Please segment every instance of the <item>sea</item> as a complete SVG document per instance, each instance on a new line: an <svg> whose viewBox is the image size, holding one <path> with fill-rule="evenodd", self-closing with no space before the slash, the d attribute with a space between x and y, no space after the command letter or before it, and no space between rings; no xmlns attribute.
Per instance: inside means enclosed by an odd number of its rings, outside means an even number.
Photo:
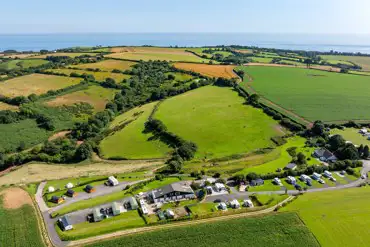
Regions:
<svg viewBox="0 0 370 247"><path fill-rule="evenodd" d="M238 45L297 50L316 51L328 52L330 51L370 53L370 34L295 34L273 33L56 33L54 34L0 34L0 51L12 49L19 51L38 51L42 49L52 50L80 46L86 47L93 46L118 46L122 45L127 46L139 46L143 45L162 46L197 47L202 46L231 45Z"/></svg>

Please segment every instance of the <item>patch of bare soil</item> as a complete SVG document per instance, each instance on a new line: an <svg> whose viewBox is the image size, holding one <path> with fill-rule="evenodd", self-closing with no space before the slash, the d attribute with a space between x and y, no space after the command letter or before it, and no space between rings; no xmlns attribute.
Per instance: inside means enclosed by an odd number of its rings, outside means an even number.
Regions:
<svg viewBox="0 0 370 247"><path fill-rule="evenodd" d="M16 209L21 207L26 204L32 205L32 201L28 193L25 191L19 188L10 188L0 192L3 196L3 202L4 208L9 209Z"/></svg>
<svg viewBox="0 0 370 247"><path fill-rule="evenodd" d="M51 141L56 139L65 137L65 136L71 132L72 131L63 131L59 132L55 134L50 137L49 137L48 141Z"/></svg>

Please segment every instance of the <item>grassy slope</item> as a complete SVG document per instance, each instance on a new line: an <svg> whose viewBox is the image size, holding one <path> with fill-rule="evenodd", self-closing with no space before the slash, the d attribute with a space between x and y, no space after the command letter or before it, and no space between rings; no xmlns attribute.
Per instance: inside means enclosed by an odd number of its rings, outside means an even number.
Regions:
<svg viewBox="0 0 370 247"><path fill-rule="evenodd" d="M149 133L147 134L143 133L144 125L152 111L154 107L157 103L156 102L135 108L119 116L112 122L110 127L113 128L131 120L136 119L132 122L122 129L110 135L103 140L100 145L102 156L106 158L118 157L125 158L134 159L157 158L164 157L170 150L165 144L157 140L147 141L153 135ZM136 117L135 114L139 114Z"/></svg>
<svg viewBox="0 0 370 247"><path fill-rule="evenodd" d="M301 116L313 121L318 120L331 121L340 120L363 119L369 119L368 112L368 105L370 105L370 85L367 77L335 73L297 68L269 67L250 66L241 68L251 76L254 80L251 84L246 77L244 84L250 84L259 94L289 110L291 110Z"/></svg>
<svg viewBox="0 0 370 247"><path fill-rule="evenodd" d="M60 96L47 102L47 105L52 106L72 105L76 103L84 102L88 103L93 106L96 111L101 111L105 109L105 106L108 101L113 99L115 94L118 90L109 89L94 85L90 85L87 89L73 92L72 93Z"/></svg>
<svg viewBox="0 0 370 247"><path fill-rule="evenodd" d="M211 246L215 246L219 247L224 246L262 246L319 246L316 240L295 214L280 214L262 217L250 218L243 218L197 225L157 231L135 235L123 237L104 242L93 244L88 246L95 247L101 246L110 247L123 245L126 246L138 246L146 247L153 246L153 242L157 246L179 246L177 247L196 246L202 247Z"/></svg>
<svg viewBox="0 0 370 247"><path fill-rule="evenodd" d="M256 149L273 145L270 138L279 134L276 129L277 123L260 111L252 107L243 105L244 99L238 96L236 92L229 88L223 88L212 86L207 86L166 100L161 104L154 117L162 120L167 127L169 131L173 132L187 140L195 142L198 146L198 151L196 155L198 158L206 156L208 158L219 157L242 153L246 153Z"/></svg>
<svg viewBox="0 0 370 247"><path fill-rule="evenodd" d="M203 62L208 63L209 61L208 59L204 59L196 56L196 55L190 53L182 52L167 53L153 52L137 52L139 53L134 52L134 53L130 52L126 52L124 53L118 53L107 55L107 57L122 59L135 60L137 61L142 60L146 61L151 60L159 60L174 61L193 62L197 62L201 63Z"/></svg>
<svg viewBox="0 0 370 247"><path fill-rule="evenodd" d="M345 63L347 63L344 61L348 61L350 62L358 65L362 67L362 69L366 71L370 71L370 57L352 56L346 56L328 55L323 55L322 58L328 60L335 60L339 62L341 61Z"/></svg>
<svg viewBox="0 0 370 247"><path fill-rule="evenodd" d="M2 198L0 198L0 246L15 247L43 247L44 245L40 234L36 217L34 210L31 205L25 205L18 209L4 209L2 206Z"/></svg>
<svg viewBox="0 0 370 247"><path fill-rule="evenodd" d="M364 187L362 188L356 188L341 190L313 193L309 193L302 196L282 210L285 211L296 211L304 222L317 238L322 246L352 246L356 247L367 246L370 241L370 236L368 233L368 226L370 223L370 207L368 206L370 201L370 187Z"/></svg>
<svg viewBox="0 0 370 247"><path fill-rule="evenodd" d="M361 145L361 144L370 146L370 140L367 140L367 137L362 136L359 132L358 134L358 129L347 128L343 130L336 129L332 129L331 134L338 134L342 136L345 140L353 142L353 144L357 145Z"/></svg>

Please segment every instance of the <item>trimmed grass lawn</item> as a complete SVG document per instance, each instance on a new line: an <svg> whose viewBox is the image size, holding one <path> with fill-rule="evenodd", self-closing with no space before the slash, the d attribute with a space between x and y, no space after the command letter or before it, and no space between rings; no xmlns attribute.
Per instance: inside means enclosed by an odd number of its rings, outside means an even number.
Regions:
<svg viewBox="0 0 370 247"><path fill-rule="evenodd" d="M49 75L39 74L30 74L32 75L27 75L4 81L0 83L0 90L1 94L9 97L24 96L29 96L30 94L34 94L39 95L47 92L50 90L56 90L60 89L80 83L81 78L71 78L60 76Z"/></svg>
<svg viewBox="0 0 370 247"><path fill-rule="evenodd" d="M128 75L120 73L102 72L97 72L73 69L50 69L49 71L57 73L61 73L65 74L69 76L73 72L81 75L86 74L93 75L96 81L104 81L108 78L111 78L115 80L117 84L122 82L122 80L130 78L130 75Z"/></svg>
<svg viewBox="0 0 370 247"><path fill-rule="evenodd" d="M359 129L349 128L347 128L343 130L337 129L332 129L330 133L334 135L337 134L341 135L346 141L350 141L355 145L361 145L361 144L370 146L370 141L369 139L368 141L366 136L362 136L359 132L358 134Z"/></svg>
<svg viewBox="0 0 370 247"><path fill-rule="evenodd" d="M247 66L249 67L239 67L254 79L251 83L246 75L242 86L246 87L250 86L259 94L269 100L311 121L320 120L329 122L336 121L359 120L365 120L369 119L370 91L370 84L368 78L364 76L360 76L299 68L277 67Z"/></svg>
<svg viewBox="0 0 370 247"><path fill-rule="evenodd" d="M63 240L71 240L85 238L89 237L103 234L125 229L134 228L145 226L145 223L143 219L139 214L137 210L132 210L110 218L97 222L89 223L91 222L85 222L73 225L73 230L64 232L60 232L59 226L56 226L57 231Z"/></svg>
<svg viewBox="0 0 370 247"><path fill-rule="evenodd" d="M2 196L0 196L0 246L17 247L43 247L45 246L42 240L41 233L40 233L36 216L34 209L31 205L23 205L22 207L15 209L5 209L3 206Z"/></svg>
<svg viewBox="0 0 370 247"><path fill-rule="evenodd" d="M145 128L144 125L157 103L157 101L140 107L137 107L119 116L117 116L110 126L111 129L118 129L100 142L100 154L105 158L117 158L136 159L157 158L161 158L166 156L170 149L167 145L158 140L148 140L152 137L152 133L143 133ZM120 128L121 125L124 128Z"/></svg>
<svg viewBox="0 0 370 247"><path fill-rule="evenodd" d="M368 233L368 226L370 223L370 207L368 206L370 202L370 187L363 187L359 188L355 188L304 194L281 210L282 211L290 211L297 212L300 217L306 225L312 232L318 240L322 246L351 246L355 247L368 246L370 241L370 236Z"/></svg>
<svg viewBox="0 0 370 247"><path fill-rule="evenodd" d="M297 136L295 137L289 138L285 144L276 148L280 153L280 157L276 158L276 159L266 163L258 165L247 167L241 171L236 174L247 174L253 172L259 174L263 174L274 173L279 168L283 169L287 164L291 162L292 158L286 150L292 147L297 147L296 153L302 152L307 158L312 158L306 161L308 165L320 164L320 162L315 159L311 157L314 148L304 147L306 139Z"/></svg>
<svg viewBox="0 0 370 247"><path fill-rule="evenodd" d="M153 60L157 60L176 61L189 62L208 63L209 61L208 59L204 59L197 56L189 52L180 51L168 52L162 52L158 51L160 52L131 52L117 53L106 55L106 57L111 58L124 59L137 61L141 60L146 61Z"/></svg>
<svg viewBox="0 0 370 247"><path fill-rule="evenodd" d="M102 246L107 247L125 246L130 247L139 246L144 247L159 246L168 247L172 246L185 247L192 246L205 247L212 246L217 247L240 246L253 246L257 247L272 246L303 246L308 247L319 246L313 235L301 221L297 215L293 213L285 213L260 217L246 218L242 218L181 227L166 229L134 235L122 237L89 245L91 247L98 247Z"/></svg>
<svg viewBox="0 0 370 247"><path fill-rule="evenodd" d="M53 106L71 105L83 102L88 103L94 107L95 111L100 111L104 110L106 105L109 101L113 100L115 95L119 90L110 89L95 85L91 85L86 89L59 96L45 103L48 105Z"/></svg>
<svg viewBox="0 0 370 247"><path fill-rule="evenodd" d="M136 63L128 61L116 60L110 59L112 60L105 60L100 62L94 63L90 63L82 64L74 66L73 67L80 69L86 69L90 68L95 69L99 69L105 71L111 71L115 69L117 69L123 71L130 69L132 65L136 64Z"/></svg>
<svg viewBox="0 0 370 247"><path fill-rule="evenodd" d="M370 71L370 57L360 56L350 56L332 55L323 55L322 58L326 60L338 60L345 63L347 61L358 65L362 67L362 69L366 71Z"/></svg>
<svg viewBox="0 0 370 247"><path fill-rule="evenodd" d="M274 136L283 135L278 123L266 115L260 110L252 107L244 105L244 99L231 89L212 86L206 86L166 100L160 105L158 110L155 114L154 118L161 120L167 126L168 130L178 135L186 140L196 143L198 147L196 158L211 158L227 156L234 154L247 153L257 149L272 146L274 146L270 138Z"/></svg>

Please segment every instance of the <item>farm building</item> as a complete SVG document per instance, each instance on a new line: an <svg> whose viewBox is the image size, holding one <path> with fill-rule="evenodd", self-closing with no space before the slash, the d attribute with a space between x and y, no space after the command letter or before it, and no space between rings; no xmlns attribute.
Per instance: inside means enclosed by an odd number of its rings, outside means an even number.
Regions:
<svg viewBox="0 0 370 247"><path fill-rule="evenodd" d="M57 196L52 196L51 201L51 202L56 203L58 204L63 202L65 200L61 197Z"/></svg>
<svg viewBox="0 0 370 247"><path fill-rule="evenodd" d="M238 200L235 199L230 202L230 206L235 209L241 208L240 207L240 202L239 204Z"/></svg>
<svg viewBox="0 0 370 247"><path fill-rule="evenodd" d="M284 169L287 170L295 170L297 167L298 166L294 163L288 163L290 164L286 165Z"/></svg>
<svg viewBox="0 0 370 247"><path fill-rule="evenodd" d="M93 211L93 216L94 222L98 222L104 219L102 218L104 217L102 213L100 212L99 208L94 208Z"/></svg>
<svg viewBox="0 0 370 247"><path fill-rule="evenodd" d="M121 205L117 202L113 202L112 207L113 215L115 216L121 214L123 211L123 205Z"/></svg>
<svg viewBox="0 0 370 247"><path fill-rule="evenodd" d="M195 196L194 192L187 182L178 182L150 191L149 196L154 203L161 202L170 201L174 201L184 199L190 199L195 198Z"/></svg>
<svg viewBox="0 0 370 247"><path fill-rule="evenodd" d="M256 186L263 185L264 184L264 180L263 180L259 178L260 179L252 180L250 182L251 187L252 186Z"/></svg>
<svg viewBox="0 0 370 247"><path fill-rule="evenodd" d="M55 192L55 188L53 186L49 186L48 189L49 194L50 193Z"/></svg>
<svg viewBox="0 0 370 247"><path fill-rule="evenodd" d="M70 189L74 187L72 183L71 184L70 182L66 184L65 187L65 188Z"/></svg>
<svg viewBox="0 0 370 247"><path fill-rule="evenodd" d="M64 216L60 218L59 221L60 226L63 231L67 231L73 229L73 227L68 216Z"/></svg>
<svg viewBox="0 0 370 247"><path fill-rule="evenodd" d="M77 194L74 190L70 189L68 189L66 193L67 196L71 197L75 197Z"/></svg>
<svg viewBox="0 0 370 247"><path fill-rule="evenodd" d="M134 197L129 197L127 203L126 201L127 208L132 209L130 210L135 210L139 208L137 201Z"/></svg>
<svg viewBox="0 0 370 247"><path fill-rule="evenodd" d="M119 183L117 179L113 176L110 176L108 179L108 184L111 186L117 186Z"/></svg>
<svg viewBox="0 0 370 247"><path fill-rule="evenodd" d="M89 193L95 192L95 188L94 187L90 185L86 185L85 190L88 194Z"/></svg>
<svg viewBox="0 0 370 247"><path fill-rule="evenodd" d="M337 161L337 157L332 153L326 149L324 148L320 148L322 149L316 149L314 152L313 156L320 159L321 161L328 162L333 162Z"/></svg>
<svg viewBox="0 0 370 247"><path fill-rule="evenodd" d="M215 187L214 185L215 189L215 191L219 192L227 190L224 184L220 183L215 183Z"/></svg>

